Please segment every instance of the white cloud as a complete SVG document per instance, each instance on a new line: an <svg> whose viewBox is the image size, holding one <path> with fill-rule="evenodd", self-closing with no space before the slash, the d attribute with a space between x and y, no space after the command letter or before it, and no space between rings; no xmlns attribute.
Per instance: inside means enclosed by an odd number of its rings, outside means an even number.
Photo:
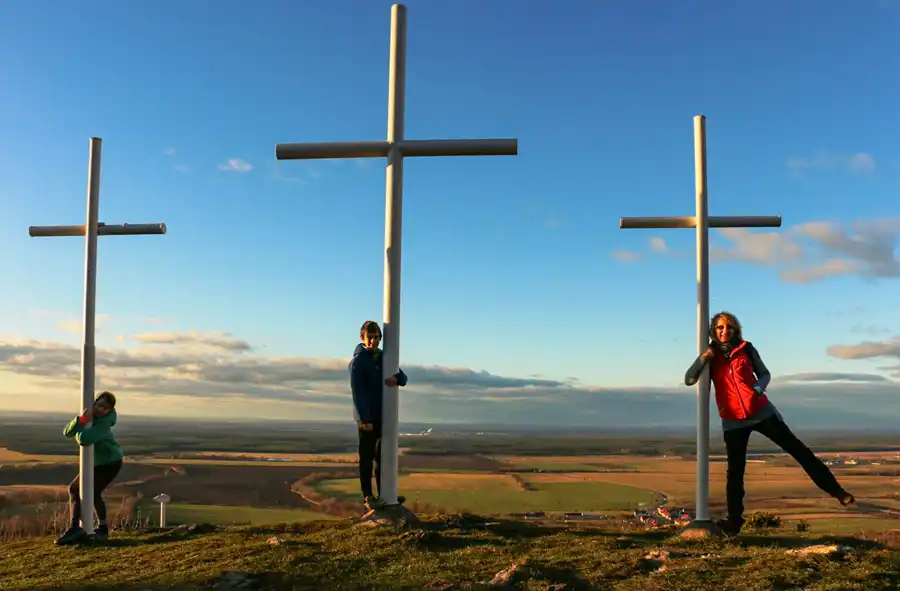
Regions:
<svg viewBox="0 0 900 591"><path fill-rule="evenodd" d="M654 252L658 253L665 254L669 252L667 245L664 239L660 237L651 237L650 240L650 249Z"/></svg>
<svg viewBox="0 0 900 591"><path fill-rule="evenodd" d="M177 152L175 148L173 147L168 147L163 150L163 154L169 156L174 156Z"/></svg>
<svg viewBox="0 0 900 591"><path fill-rule="evenodd" d="M781 231L761 231L744 228L718 228L710 239L710 259L713 263L740 262L777 268L781 279L789 283L809 283L840 276L857 276L868 280L882 278L900 278L900 259L895 253L900 237L900 218L883 218L867 220L858 220L848 224L829 221L815 221L796 225ZM628 262L639 260L644 255L627 251L617 251L616 258ZM650 252L674 256L681 256L660 244L651 244Z"/></svg>
<svg viewBox="0 0 900 591"><path fill-rule="evenodd" d="M717 228L717 233L728 240L731 244L727 248L714 244L710 244L710 262L729 261L740 261L753 263L761 265L775 265L798 260L803 254L803 248L784 233L765 231L767 232L752 231L747 228Z"/></svg>
<svg viewBox="0 0 900 591"><path fill-rule="evenodd" d="M218 168L221 170L242 173L246 173L252 171L254 166L240 158L229 158L226 163L220 164Z"/></svg>

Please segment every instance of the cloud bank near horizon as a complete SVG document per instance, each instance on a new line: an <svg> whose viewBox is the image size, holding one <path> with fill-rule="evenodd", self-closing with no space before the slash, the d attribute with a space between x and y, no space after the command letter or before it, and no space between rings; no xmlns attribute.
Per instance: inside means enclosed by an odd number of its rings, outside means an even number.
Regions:
<svg viewBox="0 0 900 591"><path fill-rule="evenodd" d="M352 415L346 359L262 355L251 343L224 332L146 332L115 339L125 346L97 349L97 390L109 389L132 401L141 401L148 408L155 404L175 405L198 416L225 408L239 416L293 416L315 420L350 420ZM401 391L401 420L437 422L490 422L516 424L624 426L629 425L692 425L696 417L695 389L686 387L656 387L614 388L583 384L575 379L505 376L474 368L433 365L402 366L410 376L410 385ZM864 420L900 422L897 402L900 383L879 374L829 372L777 376L772 385L773 398L781 411L791 411L793 418L811 426L834 420L839 424L848 413ZM0 363L5 374L27 380L32 387L65 391L68 400L77 391L80 372L80 348L61 342L0 338ZM880 343L865 342L855 346L835 345L832 355L850 358L897 355L896 338ZM0 398L16 396L15 387L0 382Z"/></svg>

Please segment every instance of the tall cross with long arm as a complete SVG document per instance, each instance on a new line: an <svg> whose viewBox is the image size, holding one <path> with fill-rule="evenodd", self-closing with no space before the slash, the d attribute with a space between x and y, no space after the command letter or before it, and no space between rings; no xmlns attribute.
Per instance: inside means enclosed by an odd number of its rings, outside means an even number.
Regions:
<svg viewBox="0 0 900 591"><path fill-rule="evenodd" d="M517 139L505 139L406 140L404 134L406 64L406 6L394 3L391 13L391 34L387 139L383 141L367 141L324 143L289 143L276 145L276 156L278 160L338 158L386 158L385 256L383 321L384 345L383 375L385 379L395 374L399 368L400 344L401 258L403 179L403 160L408 157L517 155ZM378 493L388 505L396 505L398 492L398 437L399 408L397 387L384 386L383 435L381 451L382 480L383 490Z"/></svg>

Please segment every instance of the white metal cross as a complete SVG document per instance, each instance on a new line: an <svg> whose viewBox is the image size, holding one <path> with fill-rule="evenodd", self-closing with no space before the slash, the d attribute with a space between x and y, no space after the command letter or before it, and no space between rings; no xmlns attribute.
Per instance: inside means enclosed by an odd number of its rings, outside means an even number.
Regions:
<svg viewBox="0 0 900 591"><path fill-rule="evenodd" d="M401 248L403 177L403 158L407 157L517 155L519 146L515 139L405 140L404 135L406 61L406 6L394 3L391 13L391 32L387 139L383 141L367 141L324 143L289 143L276 145L277 160L353 158L386 158L385 270L384 274L383 337L383 374L386 379L398 371L400 350ZM398 490L398 425L399 413L397 387L385 387L383 404L382 481L384 489L378 493L388 505L396 505Z"/></svg>
<svg viewBox="0 0 900 591"><path fill-rule="evenodd" d="M85 226L31 226L28 233L32 237L59 237L86 236L85 257L85 271L83 341L81 364L81 403L79 410L92 407L94 399L95 379L95 323L97 244L97 236L166 234L165 223L108 225L98 222L102 138L92 137L90 143L86 221ZM94 462L93 445L79 447L79 487L81 502L81 519L83 529L88 533L93 533L94 491Z"/></svg>
<svg viewBox="0 0 900 591"><path fill-rule="evenodd" d="M705 116L697 114L694 118L696 209L695 216L679 217L642 217L620 218L620 229L675 228L696 228L696 242L698 315L697 336L698 356L709 346L709 262L708 227L781 227L781 216L708 216L706 139ZM709 368L706 367L697 383L698 395L697 429L696 518L691 526L702 529L710 526L708 506L709 490L709 443L710 397Z"/></svg>

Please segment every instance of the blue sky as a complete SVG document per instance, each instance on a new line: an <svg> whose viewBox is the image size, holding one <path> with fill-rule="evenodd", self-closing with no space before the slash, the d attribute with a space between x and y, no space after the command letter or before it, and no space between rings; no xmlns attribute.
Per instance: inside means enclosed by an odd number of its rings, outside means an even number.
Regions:
<svg viewBox="0 0 900 591"><path fill-rule="evenodd" d="M707 115L711 215L783 215L783 229L713 234L712 308L736 311L775 375L838 373L815 387L845 391L848 377L880 391L867 410L874 413L897 393L897 254L900 157L892 132L900 123L893 60L899 49L900 5L889 1L813 4L618 2L430 2L408 2L407 138L517 137L517 157L410 159L405 166L402 356L404 366L523 380L520 394L492 391L478 400L503 399L494 409L535 405L533 375L578 390L660 388L692 393L678 384L697 349L693 231L618 230L619 216L693 214L693 115ZM100 218L110 223L166 222L168 235L100 240L98 346L142 359L187 343L211 366L234 365L224 353L259 363L331 363L337 380L317 406L294 381L281 384L279 403L299 416L348 417L341 373L363 319L382 319L384 161L275 162L274 147L278 143L385 138L390 1L118 3L90 1L73 4L22 2L0 6L3 138L0 150L0 272L3 276L0 336L6 342L54 343L72 355L81 307L84 244L77 238L29 239L27 226L83 222L89 136L104 138ZM0 407L27 407L53 409L72 399L72 368L61 362L29 366L19 349L0 375ZM200 412L213 395L225 414L263 412L246 391L220 392L193 373L162 395L188 412ZM249 345L249 349L200 342L211 333ZM440 406L422 402L414 418L437 418ZM126 375L100 369L112 385L128 391ZM147 412L155 398L135 388L136 409ZM868 340L871 347L828 354L830 345L857 346ZM260 388L270 378L244 377Z"/></svg>

